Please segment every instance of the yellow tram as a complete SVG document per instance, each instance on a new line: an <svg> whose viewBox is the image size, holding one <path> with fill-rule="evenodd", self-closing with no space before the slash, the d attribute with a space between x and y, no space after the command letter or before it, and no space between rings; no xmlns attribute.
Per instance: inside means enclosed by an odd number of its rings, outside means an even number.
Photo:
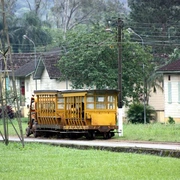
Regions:
<svg viewBox="0 0 180 180"><path fill-rule="evenodd" d="M27 137L33 133L34 137L48 135L55 133L60 137L79 138L84 136L88 139L93 139L97 136L102 136L106 139L111 138L114 134L114 130L118 129L117 124L117 102L118 90L54 90L34 90L34 95L31 99L30 108L30 114L29 119L28 126L26 130Z"/></svg>

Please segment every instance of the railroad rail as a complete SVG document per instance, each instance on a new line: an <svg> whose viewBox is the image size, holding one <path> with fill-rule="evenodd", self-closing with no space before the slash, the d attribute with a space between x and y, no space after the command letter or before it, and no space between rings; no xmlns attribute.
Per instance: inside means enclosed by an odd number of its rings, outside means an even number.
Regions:
<svg viewBox="0 0 180 180"><path fill-rule="evenodd" d="M88 141L90 140L80 140L60 139L36 138L29 137L24 139L25 143L38 143L49 144L58 146L63 147L69 147L81 149L92 149L105 150L115 152L138 153L136 154L148 154L155 155L163 157L169 157L180 158L180 143L176 143L154 142L143 142L127 141L123 141L115 139L111 139L107 141L108 140L99 139ZM18 137L9 137L9 141L12 142L16 142L20 141ZM3 140L0 136L0 141L4 141Z"/></svg>

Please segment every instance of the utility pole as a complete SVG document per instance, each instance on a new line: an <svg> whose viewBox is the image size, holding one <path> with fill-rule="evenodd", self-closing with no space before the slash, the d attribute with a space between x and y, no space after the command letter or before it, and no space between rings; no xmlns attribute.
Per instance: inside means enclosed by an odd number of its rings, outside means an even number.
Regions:
<svg viewBox="0 0 180 180"><path fill-rule="evenodd" d="M3 17L3 24L4 34L6 35L7 45L8 43L8 48L6 52L4 52L4 62L6 62L6 53L10 52L9 53L9 59L11 67L12 72L12 76L13 80L12 78L13 88L13 97L11 97L15 100L13 101L16 101L17 111L18 112L17 115L17 119L20 131L20 136L17 132L14 126L13 126L22 143L22 144L24 148L24 140L22 126L20 116L20 107L18 101L17 94L17 90L15 82L14 69L12 60L11 51L11 47L9 38L8 29L6 21L6 18L4 6L4 0L1 0L2 9ZM7 131L6 127L4 128L5 132L5 142L7 146L8 143L8 138L7 134L8 130ZM7 68L5 68L5 71L7 71ZM11 120L11 124L13 125L12 122ZM2 134L1 131L0 134ZM3 103L3 98L2 101ZM6 84L5 85L6 87ZM2 98L2 95L1 96ZM6 97L5 98L6 100Z"/></svg>
<svg viewBox="0 0 180 180"><path fill-rule="evenodd" d="M123 21L119 18L118 17L117 24L117 36L118 52L118 92L119 90L118 99L118 128L119 136L123 136L123 126L122 109L123 105L122 98L122 35Z"/></svg>

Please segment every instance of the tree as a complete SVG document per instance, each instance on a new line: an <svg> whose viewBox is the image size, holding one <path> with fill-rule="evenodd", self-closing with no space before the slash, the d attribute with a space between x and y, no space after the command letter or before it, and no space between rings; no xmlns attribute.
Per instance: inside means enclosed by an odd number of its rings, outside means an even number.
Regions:
<svg viewBox="0 0 180 180"><path fill-rule="evenodd" d="M159 67L168 63L171 58L171 54L179 47L180 39L179 23L180 21L179 6L179 2L176 0L153 0L149 1L143 0L127 0L130 7L130 20L128 26L132 28L143 40L145 45L149 45L152 47L153 61L157 70L158 66ZM163 79L161 74L157 74L153 71L150 76L145 80L146 92L146 99L148 104L148 95L153 88L153 92L158 88L163 89L161 87ZM131 39L136 42L141 42L141 39L135 35Z"/></svg>
<svg viewBox="0 0 180 180"><path fill-rule="evenodd" d="M140 123L144 123L144 108L143 104L138 103L134 103L130 105L128 110L127 112L127 116L128 122L135 124ZM156 111L150 106L146 106L146 123L150 123L151 120L155 120Z"/></svg>
<svg viewBox="0 0 180 180"><path fill-rule="evenodd" d="M80 24L87 24L85 25L94 24L98 24L103 22L113 16L117 17L121 14L126 12L119 0L106 0L108 1L100 0L95 0L97 1L91 0L70 0L64 1L54 0L54 5L51 9L51 11L52 15L48 18L50 18L52 22L55 22L57 28L61 28L63 30L64 34L64 38L67 31L71 29Z"/></svg>
<svg viewBox="0 0 180 180"><path fill-rule="evenodd" d="M108 41L112 39L105 36L106 32L99 27L90 29L87 32L86 28L83 32L82 29L85 27L81 26L75 30L68 33L67 35L67 39L63 45L66 47L67 51L61 59L59 63L60 68L62 73L65 75L62 79L67 77L73 83L73 87L78 88L82 88L85 84L85 86L90 87L96 86L98 88L112 87L116 87L116 81L117 81L115 73L113 71L117 71L117 67L116 69L117 62L112 60L116 58L114 51L115 49L108 50L111 48L107 46ZM106 57L111 56L111 61Z"/></svg>
<svg viewBox="0 0 180 180"><path fill-rule="evenodd" d="M179 4L179 0L153 0L149 1L145 0L129 0L128 2L131 9L130 14L130 18L131 20L130 24L133 30L133 28L139 34L141 35L144 40L145 44L152 45L153 49L154 58L158 64L159 65L164 64L164 62L168 58L168 54L171 54L173 50L179 46L180 40L179 22L180 22Z"/></svg>
<svg viewBox="0 0 180 180"><path fill-rule="evenodd" d="M14 53L15 52L20 52L18 51L27 52L33 51L33 47L34 48L32 43L28 41L23 39L23 35L26 34L29 38L33 40L37 46L45 46L49 43L51 43L52 39L49 31L50 25L46 22L41 21L36 14L32 11L32 12L27 13L21 18L16 18L15 17L14 22L17 22L13 24L16 26L11 27L10 31L12 32L11 41Z"/></svg>
<svg viewBox="0 0 180 180"><path fill-rule="evenodd" d="M1 12L0 21L0 44L2 47L2 48L4 52L6 48L4 47L7 45L5 32L3 31L5 31L4 28L4 23L2 14L4 13L3 11L3 7L6 13L6 17L7 21L8 24L12 24L12 17L14 14L14 10L15 4L17 0L6 0L8 1L4 2L4 8L1 1L0 4L0 14Z"/></svg>
<svg viewBox="0 0 180 180"><path fill-rule="evenodd" d="M59 80L66 80L67 78L72 82L73 88L81 88L85 87L90 88L94 87L98 89L105 88L117 88L118 69L117 54L117 41L114 33L109 33L105 31L104 27L99 26L88 29L84 28L84 26L80 26L73 31L72 31L67 34L67 38L65 42L61 44L62 48L67 50L61 58L59 64L60 70L62 74ZM152 72L153 66L151 62L151 56L148 49L143 49L141 45L135 44L130 42L128 33L123 34L125 37L123 41L123 82L123 92L124 102L129 103L128 99L130 98L138 102L143 90L143 84L144 76L148 76ZM143 72L142 64L143 64L147 67L145 72Z"/></svg>

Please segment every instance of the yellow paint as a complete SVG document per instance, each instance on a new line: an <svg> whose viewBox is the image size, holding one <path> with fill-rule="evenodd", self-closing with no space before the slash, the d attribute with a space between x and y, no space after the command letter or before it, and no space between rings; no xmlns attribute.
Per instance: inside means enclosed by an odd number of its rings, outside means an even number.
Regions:
<svg viewBox="0 0 180 180"><path fill-rule="evenodd" d="M113 112L102 112L96 113L98 112L94 113L96 112L92 113L91 114L91 125L108 125L106 126L111 125L116 125L116 114Z"/></svg>
<svg viewBox="0 0 180 180"><path fill-rule="evenodd" d="M73 97L80 96L84 96L88 93L86 92L81 92L77 93L67 93L63 94L62 92L63 97Z"/></svg>

